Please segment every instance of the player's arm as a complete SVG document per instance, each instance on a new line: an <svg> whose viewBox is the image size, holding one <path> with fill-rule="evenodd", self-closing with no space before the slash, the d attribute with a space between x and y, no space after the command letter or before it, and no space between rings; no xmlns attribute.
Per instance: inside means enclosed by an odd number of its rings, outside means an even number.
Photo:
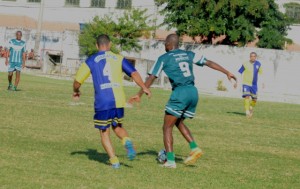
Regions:
<svg viewBox="0 0 300 189"><path fill-rule="evenodd" d="M132 78L137 84L138 85L141 87L141 90L139 90L143 92L141 93L145 93L149 96L147 97L151 97L151 90L150 92L149 87L146 86L143 81L140 75L137 71L136 71L132 73L131 76Z"/></svg>
<svg viewBox="0 0 300 189"><path fill-rule="evenodd" d="M207 66L212 69L219 71L223 73L227 76L228 80L231 81L231 79L234 79L235 81L234 87L238 86L237 85L237 78L230 72L224 68L220 65L210 60L208 60L205 62L205 66Z"/></svg>
<svg viewBox="0 0 300 189"><path fill-rule="evenodd" d="M5 56L5 65L7 66L9 62L8 60L10 55L10 52L8 51L4 52L6 53Z"/></svg>
<svg viewBox="0 0 300 189"><path fill-rule="evenodd" d="M77 72L75 79L73 83L73 99L77 101L80 96L80 88L81 86L84 82L90 75L90 70L87 64L86 63L82 63L82 64Z"/></svg>
<svg viewBox="0 0 300 189"><path fill-rule="evenodd" d="M22 67L24 68L25 67L26 57L26 52L23 52L22 57Z"/></svg>

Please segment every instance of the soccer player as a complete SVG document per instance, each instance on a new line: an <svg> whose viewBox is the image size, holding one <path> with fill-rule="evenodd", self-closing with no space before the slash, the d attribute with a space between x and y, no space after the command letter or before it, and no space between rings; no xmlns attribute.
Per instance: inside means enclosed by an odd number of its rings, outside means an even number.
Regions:
<svg viewBox="0 0 300 189"><path fill-rule="evenodd" d="M257 55L255 52L251 52L250 55L250 61L245 62L241 67L238 72L242 74L242 82L243 86L242 86L244 102L245 109L247 118L251 118L253 114L253 109L256 104L257 100L257 89L258 74L262 73L261 63L260 62L255 59L257 59Z"/></svg>
<svg viewBox="0 0 300 189"><path fill-rule="evenodd" d="M22 36L22 32L21 31L17 31L16 34L16 39L13 39L9 41L9 51L7 57L6 55L6 59L5 64L8 65L9 63L8 74L8 80L9 84L8 86L8 90L11 90L16 91L20 80L21 70L25 67L26 55L25 51L26 45L25 41L21 40ZM13 86L12 82L13 72L16 71L16 74L15 83Z"/></svg>
<svg viewBox="0 0 300 189"><path fill-rule="evenodd" d="M164 71L168 77L172 86L172 93L168 102L165 107L165 113L163 127L163 138L164 144L167 154L167 161L161 166L169 168L176 168L175 157L173 149L173 137L172 132L174 125L175 125L189 144L191 151L188 157L183 161L187 165L194 164L198 158L202 155L202 151L198 146L193 137L190 131L184 122L185 118L194 118L196 108L198 101L198 93L197 89L194 85L193 62L195 54L192 51L179 50L179 36L175 34L171 34L166 37L165 47L166 53L160 56L149 72L149 76L145 83L146 87L150 87L155 79L160 75L161 71ZM202 58L194 64L201 66L206 66L219 71L227 75L228 79L232 79L236 80L235 76L215 62L208 60L202 56ZM140 101L141 96L144 92L141 89L136 95L130 98L129 102L131 103Z"/></svg>
<svg viewBox="0 0 300 189"><path fill-rule="evenodd" d="M125 96L123 88L123 71L137 83L148 96L151 96L151 92L144 84L139 73L136 70L123 56L116 54L110 51L111 43L109 36L103 34L98 36L96 45L99 51L91 56L80 66L73 84L73 96L74 100L78 100L80 95L80 87L87 78L92 74L95 95L94 108L95 112L94 117L94 127L100 130L101 141L103 146L109 157L113 168L119 168L120 164L118 158L115 154L110 137L110 127L121 140L127 151L127 155L130 160L135 159L136 153L133 144L126 130L122 127L123 117L124 116Z"/></svg>

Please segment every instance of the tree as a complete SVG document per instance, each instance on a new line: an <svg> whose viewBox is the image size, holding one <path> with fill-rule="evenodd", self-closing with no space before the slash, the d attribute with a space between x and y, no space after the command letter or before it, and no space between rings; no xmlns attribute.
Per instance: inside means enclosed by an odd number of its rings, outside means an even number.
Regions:
<svg viewBox="0 0 300 189"><path fill-rule="evenodd" d="M149 16L145 15L146 9L142 10L134 9L128 11L125 11L122 17L117 18L117 22L113 21L112 17L106 16L102 18L97 16L89 23L86 24L82 32L79 36L80 54L89 56L97 51L95 44L96 44L96 39L99 34L106 34L110 36L112 42L112 46L111 50L116 53L122 51L129 51L133 50L137 52L141 50L141 47L139 43L139 38L143 36L145 37L149 37L151 32L155 27L150 26L151 20L149 20Z"/></svg>
<svg viewBox="0 0 300 189"><path fill-rule="evenodd" d="M222 43L226 44L243 46L258 37L261 42L257 45L260 47L267 48L282 48L286 40L287 31L290 23L286 16L278 10L278 7L274 0L179 0L175 1L171 0L155 0L157 6L164 6L164 8L161 12L165 17L164 24L167 24L169 28L176 28L179 35L187 35L193 37L199 36L208 39L203 43L211 43L213 37L222 35L226 36ZM266 31L268 31L274 35L270 36Z"/></svg>

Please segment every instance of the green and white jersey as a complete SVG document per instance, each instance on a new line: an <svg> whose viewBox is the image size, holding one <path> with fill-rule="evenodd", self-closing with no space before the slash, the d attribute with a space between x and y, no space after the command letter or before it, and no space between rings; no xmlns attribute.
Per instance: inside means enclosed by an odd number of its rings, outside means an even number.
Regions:
<svg viewBox="0 0 300 189"><path fill-rule="evenodd" d="M179 49L175 49L164 54L158 58L158 59L151 69L148 74L153 75L157 77L160 75L161 71L164 71L166 75L167 75L169 79L173 89L179 86L194 86L193 62L195 55L195 53L191 51L187 51ZM203 66L205 64L206 60L203 56L199 61L195 63L195 64L199 66Z"/></svg>
<svg viewBox="0 0 300 189"><path fill-rule="evenodd" d="M24 52L25 54L25 50L26 46L25 41L21 40L13 39L9 41L9 50L10 54L9 61L14 63L22 63L22 57Z"/></svg>

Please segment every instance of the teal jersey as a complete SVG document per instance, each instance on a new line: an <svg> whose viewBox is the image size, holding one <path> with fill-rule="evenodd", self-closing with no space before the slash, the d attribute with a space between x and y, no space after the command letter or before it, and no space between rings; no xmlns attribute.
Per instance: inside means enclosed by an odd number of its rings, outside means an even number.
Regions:
<svg viewBox="0 0 300 189"><path fill-rule="evenodd" d="M24 54L25 52L26 45L25 47L25 41L21 40L13 39L9 41L9 50L10 54L9 61L14 63L22 63L23 52Z"/></svg>
<svg viewBox="0 0 300 189"><path fill-rule="evenodd" d="M193 62L195 54L195 53L191 51L187 51L179 49L175 49L164 54L158 58L158 59L151 69L148 74L153 75L157 77L160 75L161 71L164 71L166 75L167 75L169 79L173 89L174 89L179 86L194 86L194 85ZM203 66L206 60L203 56L200 61L196 62L196 65Z"/></svg>

